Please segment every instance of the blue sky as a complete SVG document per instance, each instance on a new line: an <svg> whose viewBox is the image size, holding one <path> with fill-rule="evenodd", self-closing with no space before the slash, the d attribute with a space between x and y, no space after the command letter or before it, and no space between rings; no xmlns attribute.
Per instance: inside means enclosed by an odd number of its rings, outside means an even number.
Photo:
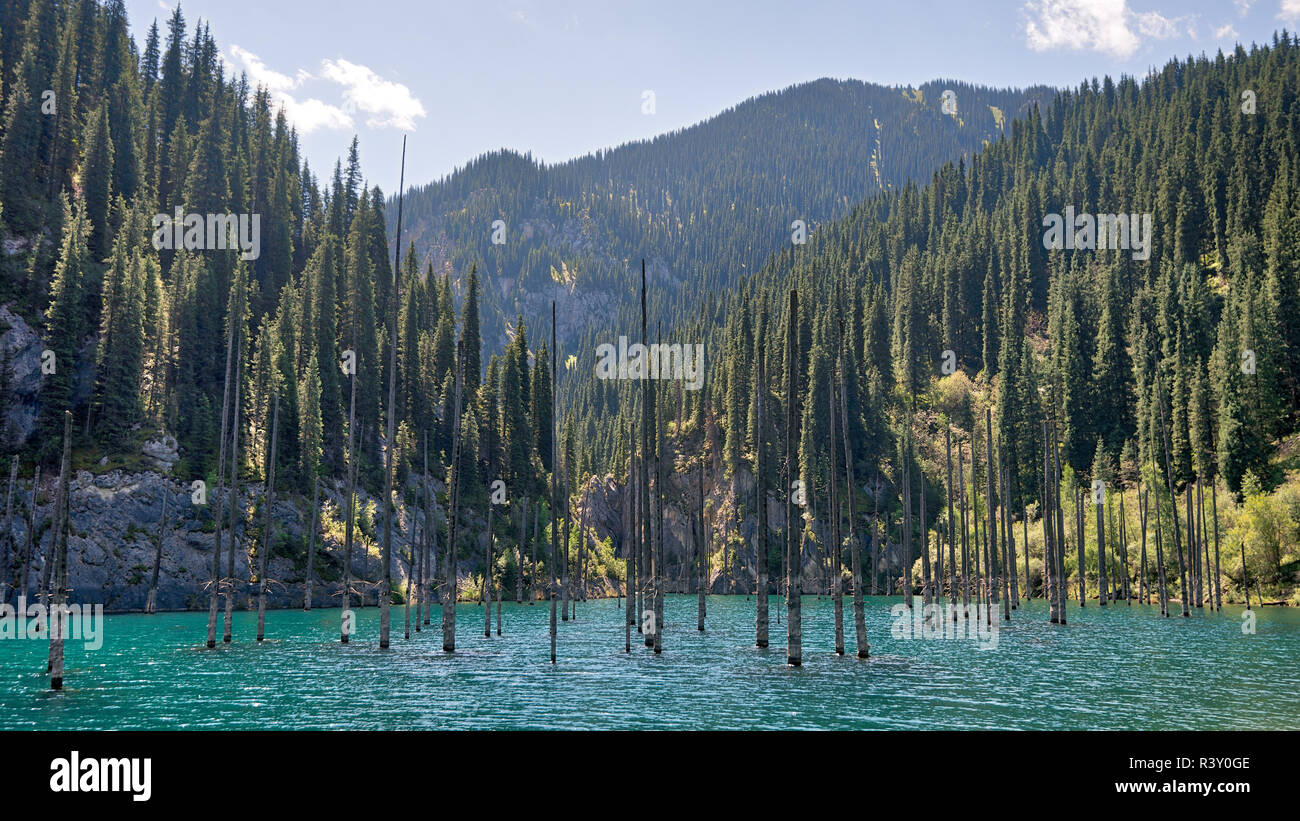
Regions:
<svg viewBox="0 0 1300 821"><path fill-rule="evenodd" d="M1300 0L1026 0L734 2L730 0L632 2L568 0L392 0L185 0L181 7L191 31L198 18L209 23L228 70L248 72L251 81L269 86L301 132L302 149L322 179L358 133L364 172L388 193L396 189L401 137L408 134L408 185L436 179L482 152L506 146L553 162L695 123L755 94L826 76L907 85L944 77L997 86L1070 85L1103 73L1141 75L1173 58L1269 41L1277 28L1300 29ZM174 1L126 0L133 30L140 47L154 18L163 32ZM646 113L647 92L653 92L653 113Z"/></svg>

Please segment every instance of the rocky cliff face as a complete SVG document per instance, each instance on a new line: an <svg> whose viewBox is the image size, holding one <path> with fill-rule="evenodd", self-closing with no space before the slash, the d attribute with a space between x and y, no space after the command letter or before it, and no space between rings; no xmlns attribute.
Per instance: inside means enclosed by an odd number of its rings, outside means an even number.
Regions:
<svg viewBox="0 0 1300 821"><path fill-rule="evenodd" d="M110 612L142 610L146 602L160 534L162 551L156 601L158 610L205 609L212 563L214 499L209 491L207 504L195 504L190 487L153 472L128 473L116 469L99 476L80 470L70 484L69 585L75 602L103 605ZM276 499L274 514L277 534L268 565L269 607L302 607L306 574L306 541L310 518L310 500ZM328 534L317 539L312 606L337 606L342 570L342 544ZM248 582L256 562L262 516L241 516L236 529L235 577L240 581L237 603L245 606L257 592ZM54 480L43 481L29 581L29 598L34 596L52 539L49 524L53 512ZM380 578L380 554L367 555L354 544L353 573L357 578ZM397 531L394 538L393 579L400 588L406 584L405 531ZM11 532L16 551L22 551L26 538L26 498L16 499ZM247 487L241 491L239 505L245 515L261 502L260 488ZM336 493L322 494L322 507L337 506L343 501ZM366 597L373 604L375 591L371 586ZM222 573L228 558L221 556Z"/></svg>
<svg viewBox="0 0 1300 821"><path fill-rule="evenodd" d="M9 406L6 418L0 421L0 430L5 439L3 446L13 449L21 446L34 431L38 408L37 397L41 383L41 355L43 344L40 337L23 318L12 312L9 305L0 305L0 349L8 361L10 370L8 384L0 384L0 389L9 394Z"/></svg>

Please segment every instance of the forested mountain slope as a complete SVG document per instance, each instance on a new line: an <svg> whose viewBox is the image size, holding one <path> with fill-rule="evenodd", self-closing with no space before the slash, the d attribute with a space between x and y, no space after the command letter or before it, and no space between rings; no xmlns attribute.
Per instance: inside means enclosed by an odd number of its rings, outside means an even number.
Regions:
<svg viewBox="0 0 1300 821"><path fill-rule="evenodd" d="M723 475L751 474L760 447L770 489L783 488L784 419L789 400L796 402L797 476L806 483L806 522L823 543L830 519L826 502L832 462L829 409L830 381L842 361L855 476L884 486L881 498L863 496L857 510L880 511L886 540L901 540L903 464L929 499L925 522L913 516L913 545L944 520L945 430L978 462L966 480L972 498L985 494L985 408L992 409L993 434L1011 483L998 493L1018 515L1041 502L1045 419L1054 422L1064 470L1064 494L1105 481L1108 517L1114 494L1144 479L1162 505L1166 548L1176 544L1167 486L1189 502L1217 480L1220 491L1260 493L1283 478L1270 463L1277 440L1296 429L1300 359L1300 178L1300 43L1283 31L1267 46L1170 63L1146 78L1103 78L1063 92L1049 106L1009 125L1008 135L969 160L942 167L925 186L901 186L858 205L847 217L819 228L806 245L788 245L735 289L716 293L691 320L678 320L686 338L702 340L714 358L703 401L671 384L663 394L677 428L703 438L682 441L683 456L713 438ZM1135 215L1129 249L1089 250L1086 221L1080 216L1072 248L1045 248L1054 215ZM620 464L628 450L624 428L603 423L600 413L579 422L580 439ZM1274 581L1295 544L1294 509L1280 526L1254 540ZM787 387L788 290L798 290L796 386ZM767 359L767 390L755 398L760 351ZM593 381L593 405L618 398ZM766 406L764 430L756 429L756 401ZM741 498L737 520L754 504ZM1137 248L1145 217L1151 227ZM636 419L632 401L621 412Z"/></svg>
<svg viewBox="0 0 1300 821"><path fill-rule="evenodd" d="M532 325L549 318L549 301L559 301L561 349L572 351L582 331L596 319L602 324L636 304L635 271L644 257L654 285L651 310L670 324L709 291L722 292L757 269L771 253L789 241L792 221L801 220L810 228L840 216L872 194L926 178L944 162L973 154L999 135L1006 122L1051 98L1051 89L997 90L951 81L933 81L915 89L824 79L755 97L694 126L550 166L506 149L480 156L446 178L408 192L405 203L406 224L420 260L432 262L434 272L462 276L475 263L484 283L483 330L488 352L505 347L506 329L520 313ZM943 92L952 91L955 114L943 111ZM494 245L493 224L499 219L505 226ZM388 216L390 233L397 213L390 198Z"/></svg>

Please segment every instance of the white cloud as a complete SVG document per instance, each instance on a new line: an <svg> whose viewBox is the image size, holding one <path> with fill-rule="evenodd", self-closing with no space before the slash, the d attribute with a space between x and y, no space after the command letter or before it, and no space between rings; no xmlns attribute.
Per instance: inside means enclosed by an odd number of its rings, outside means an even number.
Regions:
<svg viewBox="0 0 1300 821"><path fill-rule="evenodd" d="M1292 25L1300 25L1300 0L1282 0L1278 18Z"/></svg>
<svg viewBox="0 0 1300 821"><path fill-rule="evenodd" d="M384 79L366 66L352 63L344 59L334 60L324 59L322 63L322 76L342 86L346 110L360 109L370 115L366 122L369 127L376 128L392 127L408 131L415 130L415 117L426 117L426 112L422 104L405 85Z"/></svg>
<svg viewBox="0 0 1300 821"><path fill-rule="evenodd" d="M1239 37L1239 33L1232 24L1228 23L1214 29L1214 37L1217 39L1228 39L1235 40Z"/></svg>
<svg viewBox="0 0 1300 821"><path fill-rule="evenodd" d="M275 96L276 101L283 106L287 119L292 122L300 133L310 133L319 129L334 130L350 130L353 126L353 119L344 111L338 107L314 98L310 98L300 102L287 94L282 93Z"/></svg>
<svg viewBox="0 0 1300 821"><path fill-rule="evenodd" d="M1032 50L1041 52L1058 49L1102 52L1121 58L1131 57L1137 50L1143 37L1154 39L1170 39L1184 32L1195 37L1194 15L1169 18L1156 11L1134 12L1128 6L1127 0L1029 0L1022 9L1028 18L1025 25L1026 43Z"/></svg>
<svg viewBox="0 0 1300 821"><path fill-rule="evenodd" d="M302 133L310 133L319 129L338 130L352 129L353 119L341 108L313 97L300 101L288 92L297 88L312 75L301 68L292 76L271 69L255 54L237 45L231 45L231 64L239 66L255 86L267 88L275 109L283 108L287 119Z"/></svg>
<svg viewBox="0 0 1300 821"><path fill-rule="evenodd" d="M239 64L255 86L263 86L273 92L283 92L297 87L304 78L311 76L301 69L294 78L268 68L258 56L237 45L231 45L232 63Z"/></svg>

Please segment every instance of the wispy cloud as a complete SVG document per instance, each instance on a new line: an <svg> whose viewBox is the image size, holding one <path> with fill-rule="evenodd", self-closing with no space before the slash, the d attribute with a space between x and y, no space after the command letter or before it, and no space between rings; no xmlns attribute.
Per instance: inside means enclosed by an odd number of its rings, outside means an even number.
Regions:
<svg viewBox="0 0 1300 821"><path fill-rule="evenodd" d="M297 89L304 81L312 78L312 74L300 68L291 76L275 70L266 65L259 56L233 43L230 49L230 64L247 75L254 86L266 88L275 107L284 110L286 117L300 133L310 133L321 129L332 130L347 130L353 127L352 118L341 108L316 98L299 100L289 91Z"/></svg>
<svg viewBox="0 0 1300 821"><path fill-rule="evenodd" d="M428 116L422 104L406 85L384 79L367 66L353 63L344 59L332 60L326 59L322 61L322 78L342 85L345 108L358 109L370 115L366 122L369 127L376 128L392 127L408 131L415 131L415 118Z"/></svg>
<svg viewBox="0 0 1300 821"><path fill-rule="evenodd" d="M1095 51L1121 58L1131 57L1139 48L1142 38L1162 40L1186 34L1195 38L1195 15L1168 17L1157 11L1135 12L1128 7L1127 0L1029 0L1024 6L1026 43L1032 50L1041 52L1053 50Z"/></svg>
<svg viewBox="0 0 1300 821"><path fill-rule="evenodd" d="M1239 37L1239 33L1232 24L1228 23L1214 29L1214 37L1217 39L1230 39L1235 40Z"/></svg>
<svg viewBox="0 0 1300 821"><path fill-rule="evenodd" d="M1300 25L1300 0L1282 0L1278 18L1292 25Z"/></svg>

